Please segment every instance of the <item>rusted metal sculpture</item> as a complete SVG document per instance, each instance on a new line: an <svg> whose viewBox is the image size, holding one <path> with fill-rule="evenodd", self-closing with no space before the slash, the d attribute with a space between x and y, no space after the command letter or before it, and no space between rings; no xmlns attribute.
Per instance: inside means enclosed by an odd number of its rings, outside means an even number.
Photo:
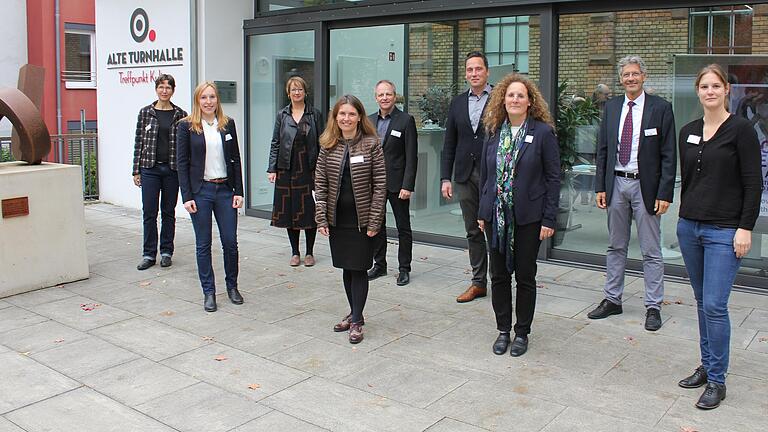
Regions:
<svg viewBox="0 0 768 432"><path fill-rule="evenodd" d="M0 87L0 120L4 117L8 118L14 127L19 139L20 159L33 165L40 164L43 157L49 153L51 146L50 134L41 116L40 112L33 102L21 90L5 87Z"/></svg>
<svg viewBox="0 0 768 432"><path fill-rule="evenodd" d="M43 67L30 64L25 64L19 69L18 78L18 83L17 88L28 97L39 110L41 110L43 96L45 76L45 70ZM15 128L12 130L11 143L11 150L15 160L23 160L22 157L20 137Z"/></svg>

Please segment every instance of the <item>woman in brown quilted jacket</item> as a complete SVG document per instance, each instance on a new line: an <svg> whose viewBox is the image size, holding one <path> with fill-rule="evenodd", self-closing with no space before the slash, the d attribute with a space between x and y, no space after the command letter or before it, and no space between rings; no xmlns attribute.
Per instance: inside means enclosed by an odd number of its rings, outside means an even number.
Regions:
<svg viewBox="0 0 768 432"><path fill-rule="evenodd" d="M334 105L325 130L319 140L321 148L315 170L316 220L321 235L329 236L333 267L343 268L343 281L351 312L332 328L335 332L349 331L349 342L355 344L363 340L363 312L368 292L367 269L371 267L373 258L372 240L383 224L386 192L386 178L384 156L374 127L367 117L362 103L355 96L344 95Z"/></svg>

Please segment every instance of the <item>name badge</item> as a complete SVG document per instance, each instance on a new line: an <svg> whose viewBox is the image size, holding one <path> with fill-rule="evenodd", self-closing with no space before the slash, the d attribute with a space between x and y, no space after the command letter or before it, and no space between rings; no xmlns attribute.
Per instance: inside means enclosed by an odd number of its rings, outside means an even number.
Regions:
<svg viewBox="0 0 768 432"><path fill-rule="evenodd" d="M391 132L391 135L399 138L400 136L401 138L401 132L393 129Z"/></svg>
<svg viewBox="0 0 768 432"><path fill-rule="evenodd" d="M363 155L359 155L361 156L354 156L350 157L350 162L351 164L360 163L364 162L365 160Z"/></svg>
<svg viewBox="0 0 768 432"><path fill-rule="evenodd" d="M701 140L701 137L696 135L690 134L687 139L687 142L692 144L699 145Z"/></svg>
<svg viewBox="0 0 768 432"><path fill-rule="evenodd" d="M532 143L534 138L534 136L530 135L526 135L525 140L526 143Z"/></svg>
<svg viewBox="0 0 768 432"><path fill-rule="evenodd" d="M148 131L151 129L151 124L147 124L149 125L146 125L145 130Z"/></svg>
<svg viewBox="0 0 768 432"><path fill-rule="evenodd" d="M231 134L226 134L225 136L225 140L227 141L232 140L232 138Z"/></svg>
<svg viewBox="0 0 768 432"><path fill-rule="evenodd" d="M650 129L646 129L644 130L644 134L646 137L649 136L655 136L658 134L656 128L652 128Z"/></svg>

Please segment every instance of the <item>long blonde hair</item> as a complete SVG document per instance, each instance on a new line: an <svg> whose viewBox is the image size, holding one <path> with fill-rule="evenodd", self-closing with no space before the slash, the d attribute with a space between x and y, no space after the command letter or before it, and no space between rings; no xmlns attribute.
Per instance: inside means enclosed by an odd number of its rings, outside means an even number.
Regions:
<svg viewBox="0 0 768 432"><path fill-rule="evenodd" d="M356 97L352 95L344 95L336 102L329 116L325 130L322 134L319 139L320 146L325 149L331 149L336 146L342 138L342 133L336 120L339 111L342 105L347 104L351 105L358 113L360 120L357 131L357 137L364 136L377 136L376 129L366 115L364 107L361 101Z"/></svg>
<svg viewBox="0 0 768 432"><path fill-rule="evenodd" d="M526 88L531 105L528 109L527 115L535 120L546 123L554 128L554 122L547 104L536 85L529 79L522 75L517 73L510 73L503 78L493 89L483 118L483 122L486 130L489 134L499 129L507 117L507 112L505 108L505 98L507 90L510 84L517 82L522 83Z"/></svg>
<svg viewBox="0 0 768 432"><path fill-rule="evenodd" d="M217 99L217 105L215 113L217 121L217 129L222 132L230 119L224 113L221 104L220 96L216 84L210 81L203 81L194 90L191 113L182 120L184 120L190 123L190 129L199 134L203 133L202 122L202 112L199 100L204 90L209 87L213 88Z"/></svg>

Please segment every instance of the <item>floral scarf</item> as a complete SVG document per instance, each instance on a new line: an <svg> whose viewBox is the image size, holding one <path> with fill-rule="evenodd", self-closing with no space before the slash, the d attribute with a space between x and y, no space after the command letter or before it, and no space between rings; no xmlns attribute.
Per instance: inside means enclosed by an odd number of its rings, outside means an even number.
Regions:
<svg viewBox="0 0 768 432"><path fill-rule="evenodd" d="M506 119L500 129L500 138L497 150L496 165L496 183L497 189L495 205L496 215L495 213L496 223L495 229L497 249L506 256L506 265L511 274L514 270L513 252L514 238L514 193L513 189L514 173L517 157L527 131L527 119L513 137L511 125Z"/></svg>

